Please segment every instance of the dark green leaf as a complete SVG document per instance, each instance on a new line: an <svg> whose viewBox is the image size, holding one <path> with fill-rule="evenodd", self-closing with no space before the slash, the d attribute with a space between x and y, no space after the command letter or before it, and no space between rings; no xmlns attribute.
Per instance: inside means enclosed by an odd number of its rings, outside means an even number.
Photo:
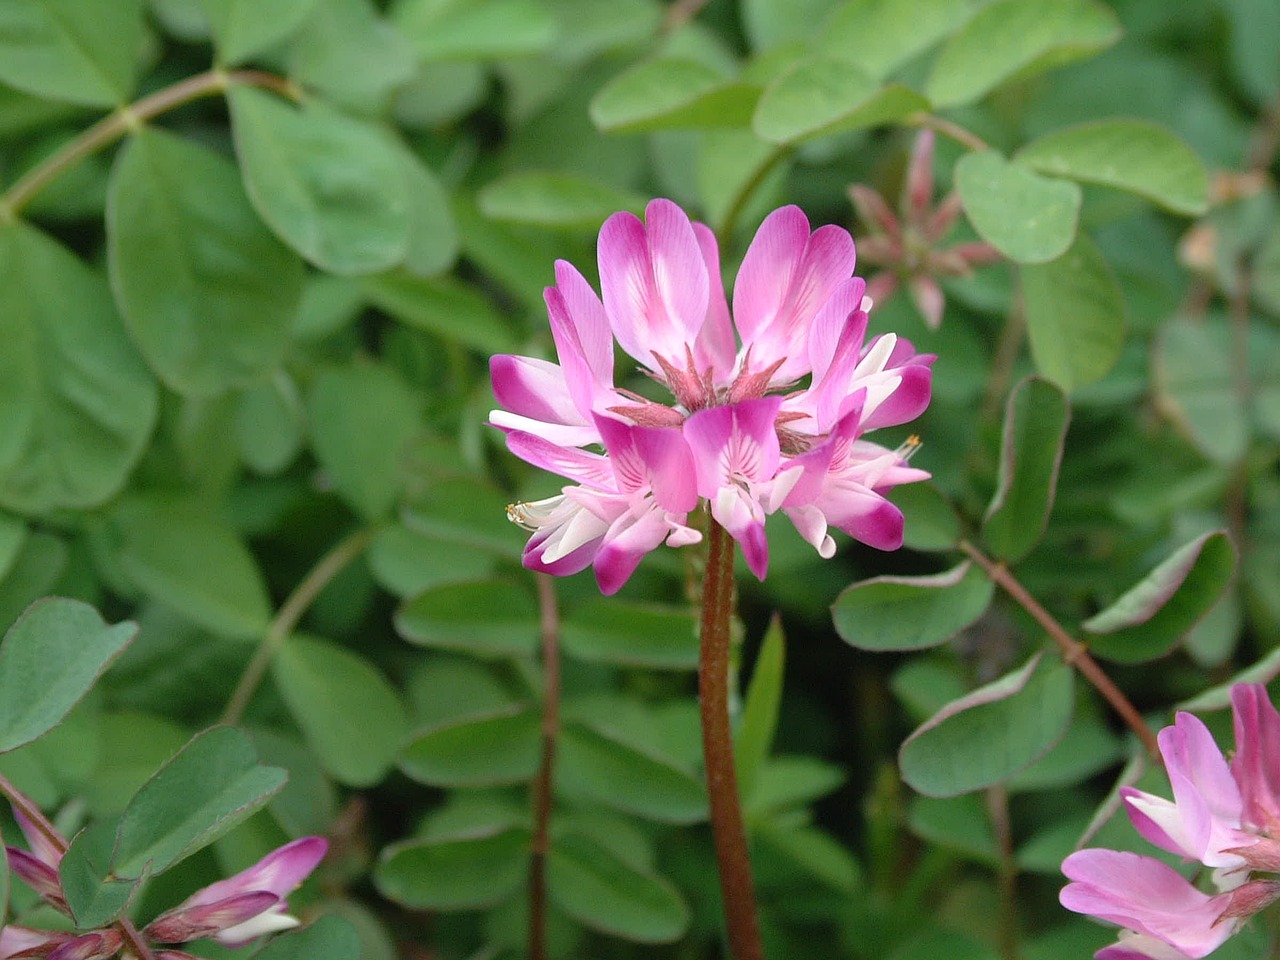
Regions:
<svg viewBox="0 0 1280 960"><path fill-rule="evenodd" d="M882 78L913 57L947 36L966 19L975 6L972 0L850 0L840 7L816 37L819 49L825 53L848 60L874 78Z"/></svg>
<svg viewBox="0 0 1280 960"><path fill-rule="evenodd" d="M223 65L233 66L285 39L301 25L316 5L316 0L274 0L266 4L258 0L199 0L212 31L219 60Z"/></svg>
<svg viewBox="0 0 1280 960"><path fill-rule="evenodd" d="M427 590L403 604L395 616L396 629L407 639L416 644L492 656L515 656L532 654L539 637L538 609L534 600L527 591L509 580L484 580L435 587Z"/></svg>
<svg viewBox="0 0 1280 960"><path fill-rule="evenodd" d="M315 265L337 274L364 274L388 268L402 261L408 252L410 206L399 148L382 128L338 113L314 100L301 110L264 91L240 85L229 90L236 147L251 202L277 235Z"/></svg>
<svg viewBox="0 0 1280 960"><path fill-rule="evenodd" d="M1043 534L1054 500L1070 412L1066 398L1060 389L1047 381L1031 377L1020 382L1011 393L1006 409L997 487L983 520L982 537L995 555L1009 563L1016 562L1032 549Z"/></svg>
<svg viewBox="0 0 1280 960"><path fill-rule="evenodd" d="M545 50L555 39L556 24L544 5L533 0L473 0L463 3L439 3L434 0L404 0L395 8L395 23L413 44L421 58L428 61L459 59L495 59L524 56Z"/></svg>
<svg viewBox="0 0 1280 960"><path fill-rule="evenodd" d="M832 889L847 896L856 895L861 872L858 862L846 847L821 830L813 827L783 828L769 821L753 825L752 836L753 841L799 868L807 875L818 879Z"/></svg>
<svg viewBox="0 0 1280 960"><path fill-rule="evenodd" d="M1022 263L1041 263L1058 257L1067 250L1075 236L1081 199L1081 189L1073 183L1041 177L1027 167L1007 161L994 150L965 154L956 165L955 182L967 216L979 234L1009 258Z"/></svg>
<svg viewBox="0 0 1280 960"><path fill-rule="evenodd" d="M1022 287L1032 356L1038 370L1068 393L1101 379L1115 365L1123 349L1126 323L1125 297L1115 276L1095 245L1081 233L1067 252L1052 262L1021 267Z"/></svg>
<svg viewBox="0 0 1280 960"><path fill-rule="evenodd" d="M302 732L327 771L340 783L358 787L370 786L380 781L392 764L407 735L407 715L398 695L382 674L369 661L336 644L315 638L292 636L276 654L271 665L276 686Z"/></svg>
<svg viewBox="0 0 1280 960"><path fill-rule="evenodd" d="M978 790L1004 780L1026 768L1048 752L1069 727L1074 705L1074 670L1058 661L1038 654L1020 668L948 705L914 732L901 746L900 762L903 779L919 792L931 797L949 797Z"/></svg>
<svg viewBox="0 0 1280 960"><path fill-rule="evenodd" d="M555 838L549 857L547 879L549 895L558 907L588 927L640 943L668 943L680 938L689 926L689 912L676 889L664 879L621 860L608 848L580 833L566 833Z"/></svg>
<svg viewBox="0 0 1280 960"><path fill-rule="evenodd" d="M661 129L732 127L744 127L749 124L760 92L757 86L725 80L719 72L698 61L676 58L662 58L643 63L616 77L602 88L590 102L590 117L600 130L612 132L636 132Z"/></svg>
<svg viewBox="0 0 1280 960"><path fill-rule="evenodd" d="M326 914L307 927L274 936L269 943L254 955L256 960L358 960L362 955L361 939L355 927L346 919Z"/></svg>
<svg viewBox="0 0 1280 960"><path fill-rule="evenodd" d="M216 727L196 736L137 791L120 819L112 868L116 876L137 877L147 868L155 875L217 839L262 807L285 784L285 770L260 765L248 735L231 727Z"/></svg>
<svg viewBox="0 0 1280 960"><path fill-rule="evenodd" d="M111 107L125 102L133 88L137 54L143 38L142 0L113 0L108 5L86 4L77 0L7 0L0 26L0 80L37 95L97 107Z"/></svg>
<svg viewBox="0 0 1280 960"><path fill-rule="evenodd" d="M513 348L514 340L510 326L502 317L491 300L471 286L450 277L424 278L405 270L393 271L366 278L361 289L371 302L393 318L409 326L487 353L501 352Z"/></svg>
<svg viewBox="0 0 1280 960"><path fill-rule="evenodd" d="M1173 211L1184 214L1201 214L1207 209L1208 175L1202 162L1185 143L1162 126L1140 120L1104 120L1055 131L1032 142L1018 152L1017 161L1046 174L1115 187L1137 193Z"/></svg>
<svg viewBox="0 0 1280 960"><path fill-rule="evenodd" d="M137 634L137 625L128 621L109 627L92 607L75 600L52 598L37 601L8 630L0 647L0 754L36 739L57 725L92 686L102 672Z"/></svg>
<svg viewBox="0 0 1280 960"><path fill-rule="evenodd" d="M957 851L976 861L994 866L999 863L1000 857L990 820L981 797L974 793L962 796L943 798L913 797L908 814L908 824L913 832L923 839L939 846Z"/></svg>
<svg viewBox="0 0 1280 960"><path fill-rule="evenodd" d="M745 800L745 811L751 818L761 818L807 806L838 789L848 777L840 767L813 757L783 755L767 758L759 769L756 788Z"/></svg>
<svg viewBox="0 0 1280 960"><path fill-rule="evenodd" d="M546 173L529 171L510 174L487 185L476 195L480 212L492 219L550 227L572 227L595 230L612 213L622 210L641 211L645 202L643 197L574 174L559 172Z"/></svg>
<svg viewBox="0 0 1280 960"><path fill-rule="evenodd" d="M135 135L121 153L113 169L108 208L108 253L113 288L133 337L155 371L174 391L207 397L254 381L280 361L301 296L303 277L302 261L268 231L249 204L235 166L210 150L149 127Z"/></svg>
<svg viewBox="0 0 1280 960"><path fill-rule="evenodd" d="M404 841L384 849L374 873L375 883L382 894L396 903L415 909L456 910L485 908L500 903L512 895L526 878L531 835L526 828L506 828L458 838Z"/></svg>
<svg viewBox="0 0 1280 960"><path fill-rule="evenodd" d="M977 100L997 86L1075 61L1109 46L1118 40L1122 30L1113 12L1097 0L998 0L981 8L944 46L934 63L925 92L936 107L962 105Z"/></svg>
<svg viewBox="0 0 1280 960"><path fill-rule="evenodd" d="M782 694L785 668L785 639L779 617L775 616L770 622L754 666L741 719L734 740L734 756L736 777L740 794L750 796L760 768L770 754L777 727Z"/></svg>
<svg viewBox="0 0 1280 960"><path fill-rule="evenodd" d="M524 782L532 778L539 766L541 739L541 719L536 710L516 704L486 714L449 722L416 734L405 749L399 761L402 770L417 781L437 786L482 786Z"/></svg>
<svg viewBox="0 0 1280 960"><path fill-rule="evenodd" d="M817 136L883 124L928 107L928 100L901 84L883 86L843 58L827 57L803 60L771 83L760 98L752 122L753 131L763 139L778 144L794 143Z"/></svg>
<svg viewBox="0 0 1280 960"><path fill-rule="evenodd" d="M1162 656L1175 646L1218 601L1233 577L1237 553L1225 531L1215 531L1201 535L1178 550L1113 603L1084 623L1084 629L1092 635L1090 646L1098 656L1121 662L1136 663Z"/></svg>
<svg viewBox="0 0 1280 960"><path fill-rule="evenodd" d="M652 604L596 597L571 610L562 624L561 642L566 652L581 660L662 669L694 669L698 661L698 641L696 625L688 610Z"/></svg>
<svg viewBox="0 0 1280 960"><path fill-rule="evenodd" d="M853 646L870 650L916 650L940 644L970 625L984 613L991 600L993 586L983 573L966 562L943 573L925 576L882 576L854 584L843 591L831 608L837 633Z"/></svg>
<svg viewBox="0 0 1280 960"><path fill-rule="evenodd" d="M0 378L0 505L21 512L43 513L61 507L80 509L101 504L120 490L150 437L157 413L157 387L127 336L104 280L48 236L23 223L14 222L0 228Z"/></svg>
<svg viewBox="0 0 1280 960"><path fill-rule="evenodd" d="M65 898L79 929L89 930L109 924L127 907L141 883L140 879L118 879L110 876L109 866L114 845L116 824L112 821L101 821L80 832L73 840L58 866L59 877Z"/></svg>

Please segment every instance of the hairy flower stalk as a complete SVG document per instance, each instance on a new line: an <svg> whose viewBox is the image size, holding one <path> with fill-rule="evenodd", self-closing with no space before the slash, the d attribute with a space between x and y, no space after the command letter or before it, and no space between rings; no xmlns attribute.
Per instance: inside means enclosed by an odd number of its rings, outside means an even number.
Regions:
<svg viewBox="0 0 1280 960"><path fill-rule="evenodd" d="M893 451L863 439L874 428L903 424L919 415L930 401L932 355L918 355L908 341L889 333L867 339L869 300L863 279L852 276L856 250L848 232L832 225L813 230L798 207L783 207L766 218L746 252L729 304L721 281L719 250L713 233L668 200L653 200L641 218L618 212L603 224L598 243L600 295L572 265L559 260L545 298L558 362L504 354L490 360L497 409L489 415L515 456L569 481L555 497L509 506L508 517L532 534L523 553L526 568L563 576L592 567L603 594L618 592L650 549L699 543L708 528L709 556L704 594L700 686L707 780L732 953L736 959L761 957L749 863L733 768L728 696L729 625L735 541L752 573L762 580L768 569L767 517L781 511L823 558L836 552L833 528L880 549L895 550L903 541L903 514L883 496L894 486L928 476L906 463L915 441ZM614 342L671 396L662 403L616 383ZM710 514L705 523L689 518L696 510Z"/></svg>
<svg viewBox="0 0 1280 960"><path fill-rule="evenodd" d="M1231 689L1237 753L1228 762L1203 723L1191 714L1179 713L1174 724L1157 735L1173 793L1173 801L1129 787L1121 790L1128 815L1139 833L1153 845L1209 868L1212 893L1201 890L1174 869L1157 860L1132 853L1100 849L1081 849L1067 858L1062 869L1071 881L1060 894L1065 907L1120 925L1120 941L1094 954L1098 960L1196 960L1216 950L1250 917L1280 898L1280 717L1262 684L1239 684Z"/></svg>

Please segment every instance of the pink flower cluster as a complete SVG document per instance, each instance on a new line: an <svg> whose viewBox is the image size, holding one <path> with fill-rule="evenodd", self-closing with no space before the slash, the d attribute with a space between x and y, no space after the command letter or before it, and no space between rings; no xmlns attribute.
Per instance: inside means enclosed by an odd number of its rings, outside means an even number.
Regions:
<svg viewBox="0 0 1280 960"><path fill-rule="evenodd" d="M1236 754L1228 762L1203 723L1191 714L1178 713L1175 724L1160 731L1158 739L1174 796L1173 801L1128 787L1121 790L1129 817L1140 834L1154 845L1210 868L1213 893L1205 893L1167 864L1138 854L1102 849L1082 849L1065 859L1062 870L1071 881L1060 893L1061 903L1069 909L1119 924L1123 929L1118 943L1095 953L1096 960L1181 960L1204 957L1224 943L1246 919L1280 898L1280 880L1253 878L1253 872L1280 873L1280 716L1261 684L1238 685L1232 689Z"/></svg>
<svg viewBox="0 0 1280 960"><path fill-rule="evenodd" d="M793 205L776 210L762 224L744 257L730 307L722 285L718 247L712 232L668 200L653 200L643 221L628 212L612 215L601 228L598 245L601 297L571 264L559 260L545 298L559 363L506 354L491 358L493 389L501 408L490 414L514 455L571 481L555 498L509 507L509 517L533 533L524 551L524 566L562 576L593 566L602 592L612 595L628 580L644 554L662 544L685 546L702 538L688 516L705 500L713 517L741 544L750 570L763 580L769 559L764 517L781 509L824 558L836 551L829 526L880 549L896 549L903 540L903 515L883 497L892 486L928 476L906 464L908 449L893 451L861 439L871 429L906 423L929 404L932 356L916 354L909 342L890 333L866 341L869 301L864 280L852 276L856 252L848 231L829 225L812 232L804 214ZM668 388L674 402L666 405L614 385L614 339L649 377Z"/></svg>

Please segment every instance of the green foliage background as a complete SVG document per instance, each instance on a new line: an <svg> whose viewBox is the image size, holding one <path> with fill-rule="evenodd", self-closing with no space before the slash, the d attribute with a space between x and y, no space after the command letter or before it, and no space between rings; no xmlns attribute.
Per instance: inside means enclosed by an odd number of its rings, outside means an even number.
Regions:
<svg viewBox="0 0 1280 960"><path fill-rule="evenodd" d="M903 290L876 305L871 323L939 356L917 460L935 480L900 490L909 546L893 556L853 547L823 562L782 523L772 524L769 580L743 580L739 765L769 957L1086 957L1112 934L1057 907L1058 863L1081 839L1138 849L1109 792L1118 779L1158 786L1137 742L981 564L1001 562L1159 726L1178 702L1221 711L1231 676L1271 680L1280 662L1280 217L1274 180L1280 128L1280 21L1273 0L710 0L270 0L7 0L0 28L0 544L0 625L48 593L88 601L118 628L78 604L34 607L0 646L0 770L66 829L120 821L110 878L88 853L73 866L88 916L151 915L304 832L328 834L335 853L296 904L354 924L362 957L513 958L524 954L531 781L539 766L543 678L538 641L549 598L518 565L523 534L505 520L505 504L553 494L557 484L509 458L487 419L489 353L548 354L543 294L557 256L593 272L595 232L606 215L666 195L712 226L732 267L764 214L783 202L867 236L846 195L855 182L897 198L918 128L938 127L935 177L964 207L947 244L987 241L1000 261L942 281L946 314L932 330ZM697 558L668 551L649 557L619 598L603 601L586 575L555 583L565 670L549 861L552 954L564 957L714 957L721 932L693 693L697 646L688 592ZM268 948L282 956L350 956L349 929L331 920ZM223 719L245 728L206 733L183 749L188 790L167 792L148 779L195 735ZM1274 931L1260 920L1221 954L1263 957ZM8 917L48 923L22 885L11 885ZM196 809L190 836L142 829ZM922 269L914 247L902 280Z"/></svg>

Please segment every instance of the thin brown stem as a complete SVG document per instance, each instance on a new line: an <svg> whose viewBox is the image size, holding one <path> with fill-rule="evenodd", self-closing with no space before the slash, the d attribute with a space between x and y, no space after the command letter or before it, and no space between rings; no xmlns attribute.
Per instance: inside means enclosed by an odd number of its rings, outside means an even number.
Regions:
<svg viewBox="0 0 1280 960"><path fill-rule="evenodd" d="M1017 869L1009 810L1009 799L1007 789L1000 784L986 789L987 809L997 843L1000 859L999 871L1000 919L999 939L1001 954L1004 960L1019 960L1019 940L1017 926Z"/></svg>
<svg viewBox="0 0 1280 960"><path fill-rule="evenodd" d="M918 112L908 117L907 122L913 125L932 129L944 135L974 151L984 151L992 149L983 139L962 126L937 115L925 112Z"/></svg>
<svg viewBox="0 0 1280 960"><path fill-rule="evenodd" d="M242 84L269 89L292 99L300 98L300 90L288 80L274 74L255 70L228 71L217 68L187 78L117 110L95 123L25 174L0 199L0 222L11 220L43 189L77 163L155 117L197 99L224 93L231 85Z"/></svg>
<svg viewBox="0 0 1280 960"><path fill-rule="evenodd" d="M1022 585L1002 563L998 563L987 557L967 540L962 540L958 547L985 571L990 579L1002 588L1045 630L1058 646L1064 662L1078 670L1099 692L1139 738L1155 763L1161 762L1158 743L1153 732L1137 709L1090 655L1086 646L1072 637L1039 603Z"/></svg>
<svg viewBox="0 0 1280 960"><path fill-rule="evenodd" d="M530 906L528 956L532 960L547 960L546 918L547 908L546 863L550 847L550 819L552 804L554 764L559 726L560 673L559 654L559 614L553 581L549 575L540 573L535 576L539 601L544 681L544 700L541 730L542 754L538 773L533 785L533 836L529 878Z"/></svg>
<svg viewBox="0 0 1280 960"><path fill-rule="evenodd" d="M703 743L710 808L710 819L717 859L730 953L733 960L763 960L764 955L758 930L754 889L734 765L729 710L729 676L733 598L734 543L723 527L712 518L708 531L708 555L702 599L699 686Z"/></svg>
<svg viewBox="0 0 1280 960"><path fill-rule="evenodd" d="M17 811L38 830L60 855L65 854L70 845L66 839L34 802L19 790L11 781L0 775L0 791ZM114 924L135 960L154 960L154 955L146 940L128 918L120 916Z"/></svg>
<svg viewBox="0 0 1280 960"><path fill-rule="evenodd" d="M1280 147L1280 98L1271 103L1261 116L1252 133L1246 156L1246 167L1252 170L1265 171L1271 166Z"/></svg>
<svg viewBox="0 0 1280 960"><path fill-rule="evenodd" d="M663 17L660 29L662 34L672 34L693 20L710 0L675 0L667 9Z"/></svg>
<svg viewBox="0 0 1280 960"><path fill-rule="evenodd" d="M222 723L233 725L239 722L277 652L294 629L302 616L326 586L367 548L373 537L373 531L367 528L359 530L336 545L316 564L285 601L272 621L233 693L221 718Z"/></svg>

